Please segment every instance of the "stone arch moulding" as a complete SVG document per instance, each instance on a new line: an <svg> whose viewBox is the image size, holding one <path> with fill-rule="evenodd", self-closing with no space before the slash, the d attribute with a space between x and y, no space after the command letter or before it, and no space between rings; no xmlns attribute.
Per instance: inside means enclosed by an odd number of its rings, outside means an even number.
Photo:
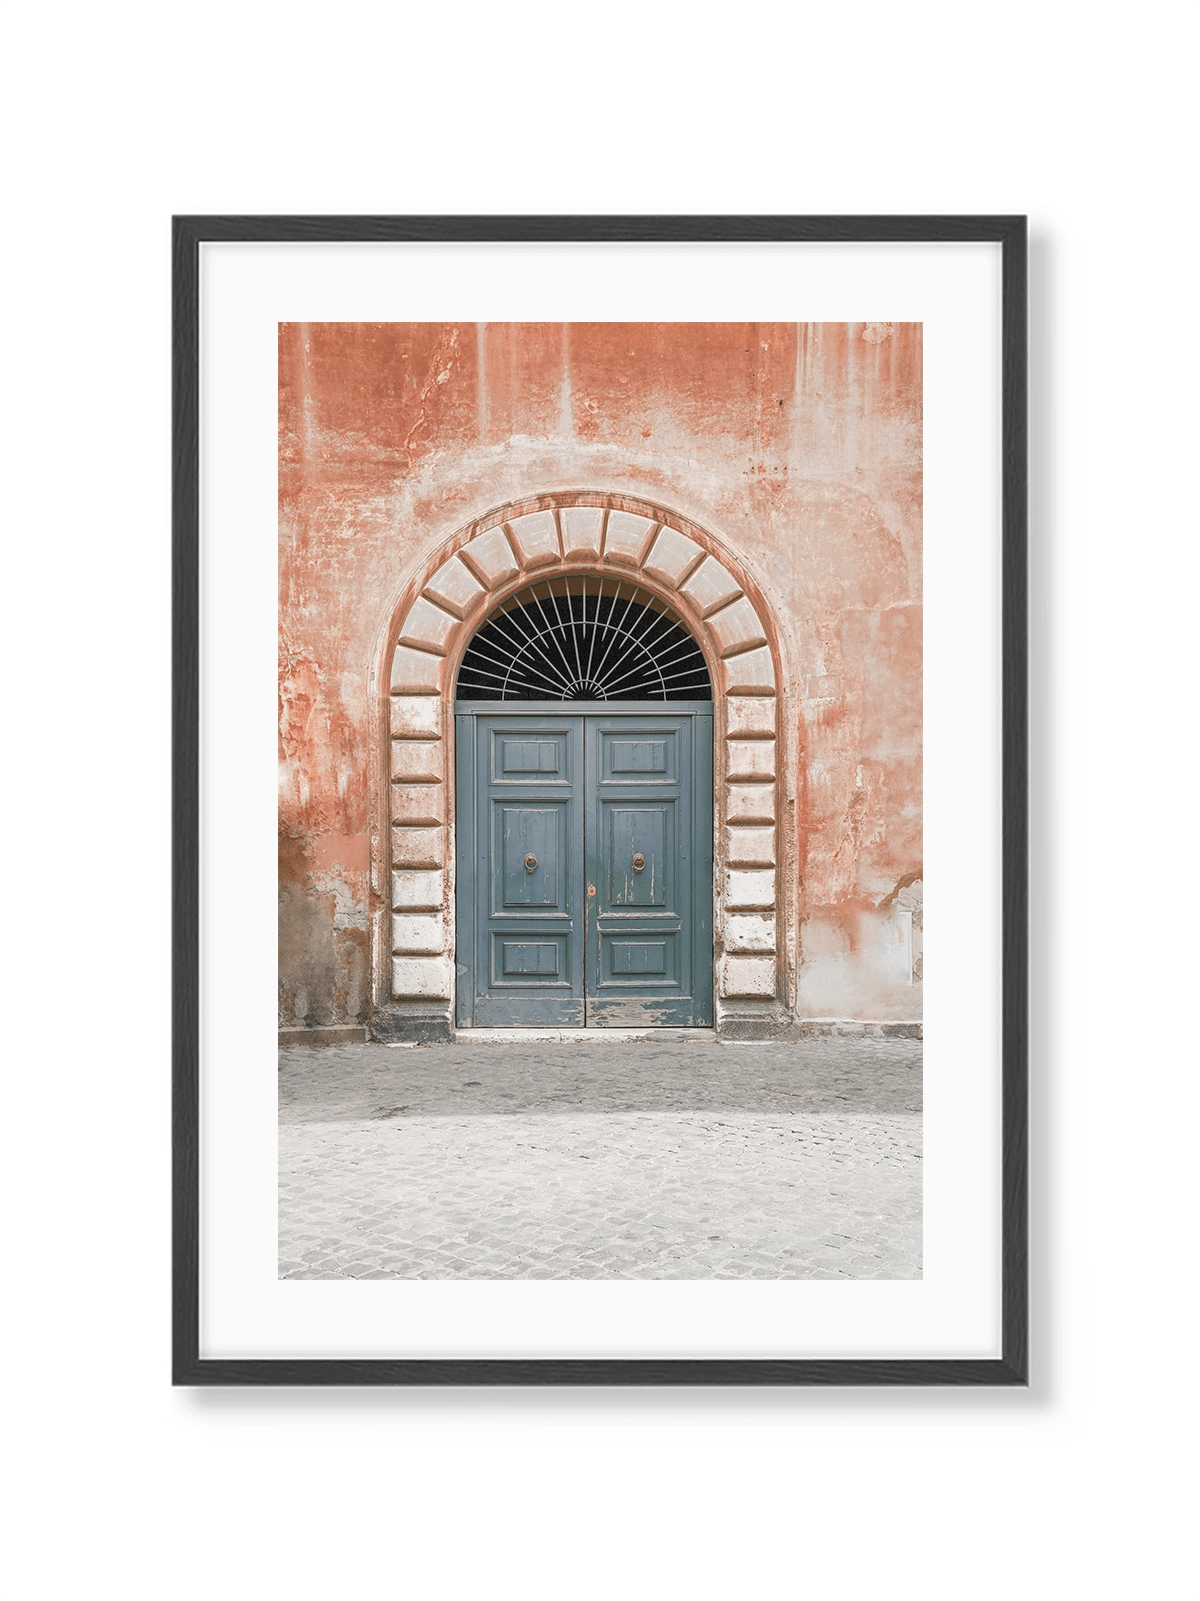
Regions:
<svg viewBox="0 0 1200 1601"><path fill-rule="evenodd" d="M387 635L386 767L374 875L381 901L374 918L377 985L372 1034L386 1040L453 1038L454 979L454 692L459 663L475 630L499 602L531 581L583 572L632 579L673 606L697 639L709 666L714 695L714 886L715 988L718 1030L750 1035L775 1032L786 1005L780 834L783 763L778 636L768 609L752 581L714 538L680 515L630 496L576 490L498 508L444 543L401 597Z"/></svg>

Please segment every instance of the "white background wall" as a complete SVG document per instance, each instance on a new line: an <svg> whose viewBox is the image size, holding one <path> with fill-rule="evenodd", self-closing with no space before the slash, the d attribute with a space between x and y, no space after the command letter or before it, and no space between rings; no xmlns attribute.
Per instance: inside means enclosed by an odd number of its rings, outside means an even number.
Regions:
<svg viewBox="0 0 1200 1601"><path fill-rule="evenodd" d="M6 886L6 1012L18 1038L5 1053L5 1432L19 1511L3 1562L18 1597L640 1596L1169 1597L1190 1592L1185 1521L1194 1519L1194 1232L1196 1074L1194 705L1180 690L1194 647L1196 310L1191 6L885 4L692 6L214 4L29 7L9 20L4 116L10 241L4 253ZM1029 212L1033 227L1035 948L1035 1372L1030 1393L195 1393L168 1388L168 219L171 212L519 211Z"/></svg>

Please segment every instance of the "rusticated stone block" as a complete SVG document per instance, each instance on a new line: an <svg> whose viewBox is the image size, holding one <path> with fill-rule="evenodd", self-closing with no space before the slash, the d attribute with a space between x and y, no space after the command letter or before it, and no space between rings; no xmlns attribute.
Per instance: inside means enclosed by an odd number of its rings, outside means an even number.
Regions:
<svg viewBox="0 0 1200 1601"><path fill-rule="evenodd" d="M445 929L443 916L434 914L392 914L392 947L394 952L409 955L441 954L445 947Z"/></svg>
<svg viewBox="0 0 1200 1601"><path fill-rule="evenodd" d="M723 943L727 953L771 953L775 952L776 922L774 915L731 915L726 918L723 933Z"/></svg>
<svg viewBox="0 0 1200 1601"><path fill-rule="evenodd" d="M398 644L393 658L390 690L395 694L441 695L444 658Z"/></svg>
<svg viewBox="0 0 1200 1601"><path fill-rule="evenodd" d="M773 957L729 955L722 958L719 971L719 992L723 998L770 998L775 995L776 979L776 965Z"/></svg>
<svg viewBox="0 0 1200 1601"><path fill-rule="evenodd" d="M721 663L725 679L724 693L732 696L773 694L775 689L775 676L769 648L761 647L727 659Z"/></svg>
<svg viewBox="0 0 1200 1601"><path fill-rule="evenodd" d="M392 696L390 700L390 732L393 738L411 738L423 736L436 739L442 736L442 709L440 701L430 696Z"/></svg>
<svg viewBox="0 0 1200 1601"><path fill-rule="evenodd" d="M503 527L497 526L478 536L459 552L460 557L471 566L489 589L495 589L517 577L520 569Z"/></svg>
<svg viewBox="0 0 1200 1601"><path fill-rule="evenodd" d="M566 556L599 558L604 515L604 507L565 507L559 512L564 552Z"/></svg>
<svg viewBox="0 0 1200 1601"><path fill-rule="evenodd" d="M440 655L445 654L450 636L458 626L458 619L420 596L410 609L400 636L402 643L435 652Z"/></svg>
<svg viewBox="0 0 1200 1601"><path fill-rule="evenodd" d="M756 611L748 598L744 596L709 617L708 622L715 638L721 655L725 656L766 643L766 635Z"/></svg>
<svg viewBox="0 0 1200 1601"><path fill-rule="evenodd" d="M730 784L726 790L727 799L726 820L730 823L774 823L776 794L774 784Z"/></svg>
<svg viewBox="0 0 1200 1601"><path fill-rule="evenodd" d="M407 826L440 826L445 820L445 803L446 787L441 784L426 785L398 783L392 786L392 822Z"/></svg>
<svg viewBox="0 0 1200 1601"><path fill-rule="evenodd" d="M484 587L456 555L441 566L422 592L439 606L460 619L465 618L485 594Z"/></svg>
<svg viewBox="0 0 1200 1601"><path fill-rule="evenodd" d="M392 861L395 866L432 869L440 867L444 860L444 830L439 827L414 827L392 826Z"/></svg>
<svg viewBox="0 0 1200 1601"><path fill-rule="evenodd" d="M619 511L610 511L605 535L604 558L607 563L632 567L638 566L655 525L649 518Z"/></svg>
<svg viewBox="0 0 1200 1601"><path fill-rule="evenodd" d="M392 906L399 910L436 910L443 906L445 891L444 874L440 871L410 871L392 872Z"/></svg>
<svg viewBox="0 0 1200 1601"><path fill-rule="evenodd" d="M444 743L439 741L393 740L391 744L391 778L399 783L435 783L443 781Z"/></svg>
<svg viewBox="0 0 1200 1601"><path fill-rule="evenodd" d="M530 569L557 563L560 559L560 548L553 514L549 510L526 515L510 522L509 527L524 567Z"/></svg>
<svg viewBox="0 0 1200 1601"><path fill-rule="evenodd" d="M660 528L652 547L643 564L644 569L648 575L655 577L671 587L677 588L686 573L694 567L703 555L702 548L692 540L675 530L664 526Z"/></svg>
<svg viewBox="0 0 1200 1601"><path fill-rule="evenodd" d="M769 781L775 778L775 740L727 740L726 745L726 776L731 781Z"/></svg>
<svg viewBox="0 0 1200 1601"><path fill-rule="evenodd" d="M681 592L690 599L704 617L727 605L742 594L741 587L720 562L709 555L682 586Z"/></svg>
<svg viewBox="0 0 1200 1601"><path fill-rule="evenodd" d="M729 738L746 737L769 737L775 734L775 716L777 701L772 697L732 697L726 701L726 731Z"/></svg>
<svg viewBox="0 0 1200 1601"><path fill-rule="evenodd" d="M773 908L775 903L775 871L771 870L726 870L724 905L728 910L768 910Z"/></svg>
<svg viewBox="0 0 1200 1601"><path fill-rule="evenodd" d="M444 957L393 957L392 967L393 971L392 992L394 997L400 999L450 999L450 965Z"/></svg>
<svg viewBox="0 0 1200 1601"><path fill-rule="evenodd" d="M775 831L773 827L753 827L735 826L726 829L727 861L732 866L774 866L776 861L775 850Z"/></svg>

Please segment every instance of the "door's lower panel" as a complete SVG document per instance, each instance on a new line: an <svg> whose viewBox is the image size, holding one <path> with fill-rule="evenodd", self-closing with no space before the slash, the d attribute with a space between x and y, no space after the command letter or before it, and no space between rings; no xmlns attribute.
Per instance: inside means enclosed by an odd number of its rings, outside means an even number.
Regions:
<svg viewBox="0 0 1200 1601"><path fill-rule="evenodd" d="M599 967L596 998L602 998L606 991L635 988L654 992L682 992L687 951L679 927L670 928L665 919L640 928L637 923L603 919L599 929Z"/></svg>
<svg viewBox="0 0 1200 1601"><path fill-rule="evenodd" d="M595 992L587 997L587 1011L589 1026L624 1025L689 1027L695 1024L695 1008L689 985L683 983L686 948L679 926L669 927L664 920L641 926L634 920L602 919L598 930L599 960Z"/></svg>
<svg viewBox="0 0 1200 1601"><path fill-rule="evenodd" d="M569 969L568 935L539 937L529 935L510 937L500 934L493 936L493 960L491 981L493 985L534 983L550 985L567 982L566 975Z"/></svg>

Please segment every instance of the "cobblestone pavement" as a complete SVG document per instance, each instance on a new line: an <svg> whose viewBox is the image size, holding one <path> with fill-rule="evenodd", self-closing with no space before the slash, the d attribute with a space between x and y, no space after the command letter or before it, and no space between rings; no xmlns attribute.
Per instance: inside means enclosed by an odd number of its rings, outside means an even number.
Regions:
<svg viewBox="0 0 1200 1601"><path fill-rule="evenodd" d="M620 1278L913 1279L921 1277L921 1045L913 1041L841 1038L778 1044L663 1042L483 1044L398 1049L377 1045L284 1049L280 1054L280 1276L292 1279Z"/></svg>

